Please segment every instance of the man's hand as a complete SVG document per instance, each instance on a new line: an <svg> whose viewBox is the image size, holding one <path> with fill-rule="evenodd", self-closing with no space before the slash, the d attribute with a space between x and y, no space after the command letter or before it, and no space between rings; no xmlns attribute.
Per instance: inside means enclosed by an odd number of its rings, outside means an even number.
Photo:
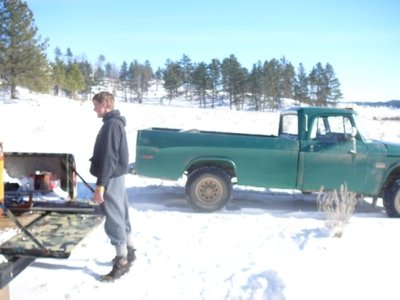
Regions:
<svg viewBox="0 0 400 300"><path fill-rule="evenodd" d="M99 204L103 203L104 201L104 187L102 186L96 186L96 188L93 197L93 201Z"/></svg>

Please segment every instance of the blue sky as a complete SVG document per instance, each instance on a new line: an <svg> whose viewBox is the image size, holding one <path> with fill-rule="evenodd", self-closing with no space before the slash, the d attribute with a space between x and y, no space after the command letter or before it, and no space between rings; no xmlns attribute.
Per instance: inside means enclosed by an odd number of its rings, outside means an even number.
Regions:
<svg viewBox="0 0 400 300"><path fill-rule="evenodd" d="M332 65L341 84L344 100L355 101L384 101L400 98L400 0L338 0L332 1L314 0L304 1L286 0L275 1L263 0L204 0L200 1L174 0L28 0L27 4L32 11L41 37L49 39L48 57L52 60L55 47L59 47L64 54L69 46L75 56L85 55L93 65L100 55L104 55L107 62L113 63L118 67L125 61L129 63L136 59L143 64L148 59L154 70L164 67L167 59L178 61L185 53L194 62L210 62L214 58L223 59L234 54L242 65L250 70L253 64L274 58L279 59L283 56L297 68L301 62L308 73L318 62Z"/></svg>

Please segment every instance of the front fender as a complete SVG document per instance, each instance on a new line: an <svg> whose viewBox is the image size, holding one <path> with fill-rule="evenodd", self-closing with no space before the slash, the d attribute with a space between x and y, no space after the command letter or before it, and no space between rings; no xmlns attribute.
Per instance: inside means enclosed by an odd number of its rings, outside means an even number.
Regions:
<svg viewBox="0 0 400 300"><path fill-rule="evenodd" d="M384 177L383 179L381 191L382 192L386 185L387 185L391 182L393 178L398 177L400 177L400 162L396 162L389 166L387 172Z"/></svg>

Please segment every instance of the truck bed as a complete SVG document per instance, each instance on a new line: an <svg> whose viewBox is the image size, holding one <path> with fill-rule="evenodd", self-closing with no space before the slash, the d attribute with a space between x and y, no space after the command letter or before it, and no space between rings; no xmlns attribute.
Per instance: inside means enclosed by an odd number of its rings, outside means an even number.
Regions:
<svg viewBox="0 0 400 300"><path fill-rule="evenodd" d="M249 137L247 136L254 137L269 137L273 138L277 136L273 135L265 135L259 134L243 133L216 131L200 130L195 128L189 129L164 128L160 127L150 127L152 128L144 129L145 130L164 132L172 132L186 134L202 134L219 135L238 136L242 136Z"/></svg>
<svg viewBox="0 0 400 300"><path fill-rule="evenodd" d="M297 140L279 136L211 131L191 129L187 130L155 127L138 131L136 154L136 173L143 176L153 177L174 180L179 179L190 167L196 165L196 160L202 160L203 164L208 160L226 162L234 165L237 182L244 185L262 186L266 184L283 188L294 188L296 184L296 178L299 144ZM265 166L265 169L261 168L260 164Z"/></svg>

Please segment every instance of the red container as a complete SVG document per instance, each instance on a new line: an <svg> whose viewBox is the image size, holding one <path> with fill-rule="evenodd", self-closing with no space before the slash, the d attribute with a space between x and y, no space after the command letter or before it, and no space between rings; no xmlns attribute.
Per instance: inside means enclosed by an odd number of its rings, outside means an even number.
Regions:
<svg viewBox="0 0 400 300"><path fill-rule="evenodd" d="M50 182L51 184L52 178L52 173L48 172L42 172L38 174L35 174L34 177L34 189L37 190L51 190L52 188Z"/></svg>

